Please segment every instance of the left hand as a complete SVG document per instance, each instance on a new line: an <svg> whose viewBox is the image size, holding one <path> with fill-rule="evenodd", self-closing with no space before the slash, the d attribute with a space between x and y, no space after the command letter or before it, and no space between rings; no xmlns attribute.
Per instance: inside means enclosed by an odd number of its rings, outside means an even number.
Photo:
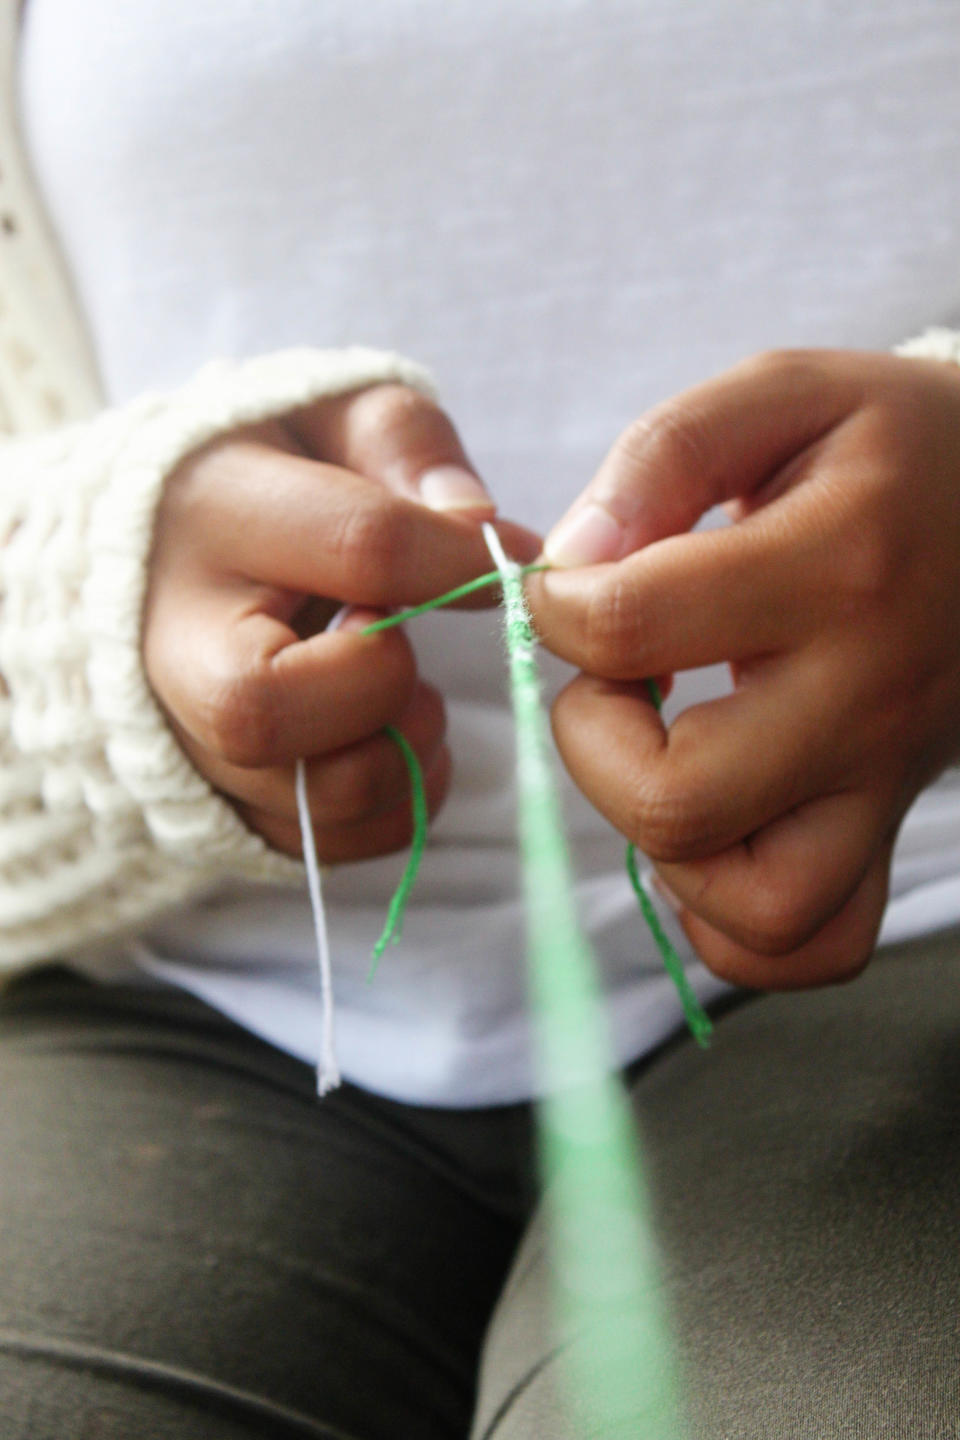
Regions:
<svg viewBox="0 0 960 1440"><path fill-rule="evenodd" d="M583 670L556 702L553 725L562 756L579 786L609 819L652 858L696 950L713 971L735 983L766 989L809 986L852 977L870 958L885 907L892 850L901 819L917 794L960 752L960 366L855 352L787 352L758 357L654 409L623 434L591 484L546 542L547 557L565 567L530 577L527 593L544 643ZM650 702L641 679L722 661L731 663L734 693L685 710L667 728ZM688 533L700 514L724 502L736 523L722 529Z"/></svg>
<svg viewBox="0 0 960 1440"><path fill-rule="evenodd" d="M327 865L378 857L409 843L412 825L409 776L395 744L382 733L386 724L401 729L420 760L429 812L437 811L448 789L451 769L442 696L421 678L409 640L397 628L365 637L357 632L383 608L420 603L489 569L489 556L479 525L497 509L472 472L450 419L424 395L400 385L384 384L317 401L280 419L230 432L187 456L168 478L155 523L142 632L145 673L181 747L198 771L272 848L297 856L302 845L294 782L295 760L303 756L318 856ZM529 556L539 547L536 537L501 520L499 530L511 553ZM324 631L325 620L343 603L358 609L335 634ZM475 599L492 604L489 591Z"/></svg>

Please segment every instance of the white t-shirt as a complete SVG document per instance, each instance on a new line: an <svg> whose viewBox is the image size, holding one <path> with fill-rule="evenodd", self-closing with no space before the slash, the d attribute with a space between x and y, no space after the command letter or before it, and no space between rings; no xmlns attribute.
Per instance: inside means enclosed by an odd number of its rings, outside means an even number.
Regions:
<svg viewBox="0 0 960 1440"><path fill-rule="evenodd" d="M137 0L29 0L21 74L24 123L37 172L79 291L112 400L181 380L209 358L299 344L371 344L404 351L431 367L472 456L508 515L545 530L583 486L620 430L651 403L763 347L808 344L881 348L960 313L960 29L953 0L854 0L849 4L766 5L735 0L491 0L479 6L440 0ZM496 619L487 614L429 616L409 628L424 674L447 695L456 772L452 795L435 825L402 945L389 951L372 986L363 977L403 857L340 868L328 876L341 1064L350 1079L406 1100L456 1105L508 1101L530 1091L512 787L512 738ZM319 1032L319 986L305 894L222 894L156 928L147 939L155 967L294 1054L313 1060ZM623 875L623 840L566 784L580 910L606 977L618 1057L632 1059L676 1027L679 1010ZM921 798L903 830L884 936L899 938L960 920L960 786L955 775ZM713 673L682 677L674 708L724 683ZM720 986L690 959L701 994Z"/></svg>

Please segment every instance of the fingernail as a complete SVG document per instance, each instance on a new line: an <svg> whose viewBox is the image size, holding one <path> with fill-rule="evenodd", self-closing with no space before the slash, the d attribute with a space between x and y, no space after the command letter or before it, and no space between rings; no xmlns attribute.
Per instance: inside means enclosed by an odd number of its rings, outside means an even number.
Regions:
<svg viewBox="0 0 960 1440"><path fill-rule="evenodd" d="M420 496L425 505L438 511L475 509L493 510L494 503L480 480L467 469L452 464L445 464L428 469L421 475L418 483Z"/></svg>
<svg viewBox="0 0 960 1440"><path fill-rule="evenodd" d="M545 541L544 550L546 557L553 565L570 567L601 563L619 559L623 542L624 529L606 509L592 502L582 506L566 516L555 526Z"/></svg>
<svg viewBox="0 0 960 1440"><path fill-rule="evenodd" d="M656 871L651 869L645 872L642 878L652 886L676 915L680 915L686 907L679 898L667 885Z"/></svg>
<svg viewBox="0 0 960 1440"><path fill-rule="evenodd" d="M339 610L327 627L326 633L329 634L336 630L342 630L350 632L363 630L372 620L379 618L383 612L360 606L346 605Z"/></svg>

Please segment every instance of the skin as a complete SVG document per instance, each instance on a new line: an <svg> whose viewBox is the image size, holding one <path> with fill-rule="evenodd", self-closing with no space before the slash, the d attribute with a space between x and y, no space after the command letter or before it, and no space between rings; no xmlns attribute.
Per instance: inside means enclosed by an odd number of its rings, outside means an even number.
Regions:
<svg viewBox="0 0 960 1440"><path fill-rule="evenodd" d="M411 837L409 782L398 748L381 732L388 723L403 731L422 764L430 812L440 807L450 780L443 698L419 677L411 645L399 627L367 638L357 632L385 609L419 603L492 568L479 527L496 509L475 477L451 421L430 400L400 385L382 385L317 404L276 422L229 435L189 457L168 482L157 518L143 628L143 651L148 679L186 754L201 773L275 849L297 856L301 848L294 789L294 762L304 756L319 859L327 864L363 859L404 847ZM521 560L534 558L541 541L519 527L498 523L504 545ZM344 602L358 608L334 634L322 633L328 619ZM474 603L493 603L495 592L487 592Z"/></svg>
<svg viewBox="0 0 960 1440"><path fill-rule="evenodd" d="M960 751L960 368L846 351L762 355L654 409L626 431L545 548L558 569L527 581L543 641L582 671L555 703L556 742L576 782L611 822L650 856L696 950L719 976L755 988L794 988L852 978L870 959L886 900L892 846L909 803ZM378 386L227 437L189 458L169 482L158 518L144 625L144 661L155 692L191 761L272 846L299 854L292 762L305 755L318 850L326 864L363 859L409 843L408 777L382 726L401 727L423 763L431 811L441 804L451 776L442 698L418 677L411 647L399 629L364 638L357 631L383 608L418 603L490 567L478 524L496 513L473 474L450 420L430 402L401 386ZM666 727L651 706L642 678L724 660L732 667L733 694L686 710ZM523 561L539 549L531 534L501 522L506 547ZM699 516L722 503L736 523L724 530L689 534ZM342 601L360 608L335 635L321 630ZM461 482L439 487L421 477L452 464Z"/></svg>
<svg viewBox="0 0 960 1440"><path fill-rule="evenodd" d="M769 990L848 980L865 966L873 950L886 899L893 842L910 802L960 753L960 367L860 352L780 352L758 357L653 409L622 435L583 494L546 542L546 555L563 568L529 578L528 593L543 642L582 671L556 701L553 720L557 744L576 783L617 828L650 856L694 947L714 972L735 983ZM729 696L684 710L667 726L654 711L641 678L713 663L728 662L735 686ZM716 504L726 505L735 523L722 529L689 534L699 516Z"/></svg>

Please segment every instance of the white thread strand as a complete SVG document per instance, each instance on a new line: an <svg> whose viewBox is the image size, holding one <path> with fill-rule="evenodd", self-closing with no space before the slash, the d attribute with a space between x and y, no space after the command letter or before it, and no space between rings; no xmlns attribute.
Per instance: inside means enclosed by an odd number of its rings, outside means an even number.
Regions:
<svg viewBox="0 0 960 1440"><path fill-rule="evenodd" d="M303 759L298 759L296 766L296 797L316 943L321 985L322 1023L320 1051L317 1063L317 1093L322 1097L338 1086L341 1078L335 1052L334 1009L330 948L319 866L316 851L306 787L306 768Z"/></svg>
<svg viewBox="0 0 960 1440"><path fill-rule="evenodd" d="M510 559L504 550L498 534L491 522L484 522L482 526L482 534L491 557L497 570L502 577L511 577L519 573L521 569L518 563Z"/></svg>
<svg viewBox="0 0 960 1440"><path fill-rule="evenodd" d="M307 789L305 760L297 760L295 775L295 790L303 853L316 942L321 989L322 1025L317 1070L317 1092L321 1098L340 1085L341 1075L336 1055L335 1034L335 1011L329 934L322 890L321 873L317 855ZM324 633L332 633L340 626L352 607L344 606L331 619Z"/></svg>

